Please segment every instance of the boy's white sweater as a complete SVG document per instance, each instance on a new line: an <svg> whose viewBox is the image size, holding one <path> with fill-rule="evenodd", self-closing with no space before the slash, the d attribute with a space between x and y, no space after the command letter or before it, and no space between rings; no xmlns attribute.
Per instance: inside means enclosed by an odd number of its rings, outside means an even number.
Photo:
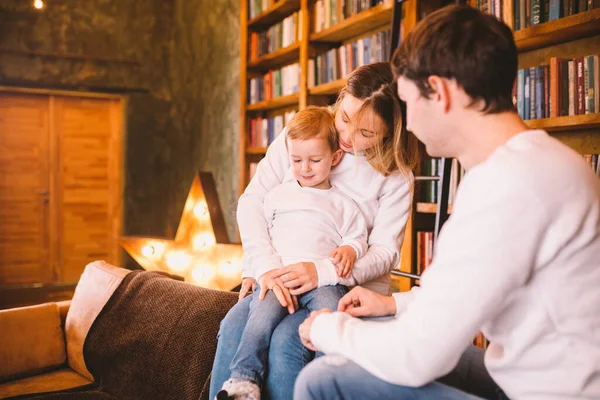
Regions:
<svg viewBox="0 0 600 400"><path fill-rule="evenodd" d="M412 198L410 183L399 173L385 177L370 166L364 155L345 154L339 165L332 169L330 177L331 184L339 189L342 193L356 202L366 220L369 233L368 241L369 247L367 253L355 263L351 278L346 279L337 277L334 266L330 263L316 263L320 286L338 284L353 286L359 284L381 293L388 294L390 282L389 272L398 265L400 249L404 236L404 230L409 215ZM291 178L289 160L285 144L286 130L284 130L269 147L265 157L259 162L256 173L238 203L237 219L244 252L243 276L257 279L266 272L283 266L275 255L269 236L263 208L266 194L278 185Z"/></svg>
<svg viewBox="0 0 600 400"><path fill-rule="evenodd" d="M283 265L287 265L304 261L312 261L318 263L331 263L330 258L331 251L340 246L345 245L354 247L358 260L367 252L367 233L366 222L361 212L356 204L334 187L327 189L319 189L308 187L302 187L297 181L293 180L279 185L268 193L265 199L265 216L271 238L271 243L277 256L279 256Z"/></svg>
<svg viewBox="0 0 600 400"><path fill-rule="evenodd" d="M398 316L390 322L370 322L352 318L344 313L320 315L314 320L310 339L320 350L345 356L383 380L399 385L420 386L450 372L473 337L481 330L491 342L484 359L490 374L511 399L600 399L600 182L580 156L542 131L527 131L513 138L468 173L460 186L451 216L439 237L433 262L422 277L420 290L395 295Z"/></svg>

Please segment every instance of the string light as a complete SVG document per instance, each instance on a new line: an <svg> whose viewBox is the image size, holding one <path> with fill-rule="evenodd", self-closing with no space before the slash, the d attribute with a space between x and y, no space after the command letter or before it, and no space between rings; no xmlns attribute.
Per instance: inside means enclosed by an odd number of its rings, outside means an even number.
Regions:
<svg viewBox="0 0 600 400"><path fill-rule="evenodd" d="M208 210L206 204L202 203L198 203L194 208L193 210L194 214L197 218L200 218L207 214Z"/></svg>
<svg viewBox="0 0 600 400"><path fill-rule="evenodd" d="M44 8L44 4L43 0L34 0L33 5L36 9L40 10Z"/></svg>
<svg viewBox="0 0 600 400"><path fill-rule="evenodd" d="M212 210L220 213L218 199L213 204L205 194L203 186L204 182L210 183L205 174L196 176L185 203L184 210L177 232L173 240L141 237L121 237L121 242L129 254L146 270L161 270L184 278L186 282L215 289L230 290L240 283L241 277L241 262L243 255L243 248L238 244L218 243L213 226L214 221L211 215Z"/></svg>
<svg viewBox="0 0 600 400"><path fill-rule="evenodd" d="M151 257L155 253L155 249L154 246L150 245L145 245L142 249L141 251L143 256L147 257Z"/></svg>

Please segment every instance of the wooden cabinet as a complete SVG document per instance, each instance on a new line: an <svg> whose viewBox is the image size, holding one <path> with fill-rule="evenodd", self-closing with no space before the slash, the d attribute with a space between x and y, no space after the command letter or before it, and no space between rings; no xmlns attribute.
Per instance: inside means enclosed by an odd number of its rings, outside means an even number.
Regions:
<svg viewBox="0 0 600 400"><path fill-rule="evenodd" d="M102 259L115 264L120 264L120 249L118 241L121 233L122 163L122 99L118 97L83 97L38 93L0 91L0 290L5 292L2 300L6 301L7 293L18 287L24 290L43 286L76 283L86 264L92 260Z"/></svg>

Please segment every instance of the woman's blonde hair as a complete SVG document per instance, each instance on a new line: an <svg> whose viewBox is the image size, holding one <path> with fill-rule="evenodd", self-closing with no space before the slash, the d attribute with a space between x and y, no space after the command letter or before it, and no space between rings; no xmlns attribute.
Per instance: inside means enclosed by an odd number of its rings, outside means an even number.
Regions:
<svg viewBox="0 0 600 400"><path fill-rule="evenodd" d="M386 130L382 139L371 148L365 150L366 157L372 167L385 176L400 171L412 184L412 172L418 161L418 141L415 136L406 130L403 115L403 106L397 95L397 86L393 76L390 64L386 62L381 62L362 66L354 70L350 75L345 86L338 97L335 107L336 112L345 95L350 95L364 102L352 118L358 122L367 110L374 112L384 123Z"/></svg>

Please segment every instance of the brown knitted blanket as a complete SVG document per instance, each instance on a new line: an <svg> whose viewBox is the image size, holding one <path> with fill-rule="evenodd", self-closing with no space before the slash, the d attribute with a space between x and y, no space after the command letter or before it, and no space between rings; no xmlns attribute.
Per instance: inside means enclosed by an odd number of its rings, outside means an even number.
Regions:
<svg viewBox="0 0 600 400"><path fill-rule="evenodd" d="M175 280L156 272L134 271L127 276L108 302L92 326L84 344L84 360L95 381L94 387L45 394L32 397L42 399L192 399L208 399L208 380L216 349L216 337L220 322L237 300L236 293L205 289Z"/></svg>

